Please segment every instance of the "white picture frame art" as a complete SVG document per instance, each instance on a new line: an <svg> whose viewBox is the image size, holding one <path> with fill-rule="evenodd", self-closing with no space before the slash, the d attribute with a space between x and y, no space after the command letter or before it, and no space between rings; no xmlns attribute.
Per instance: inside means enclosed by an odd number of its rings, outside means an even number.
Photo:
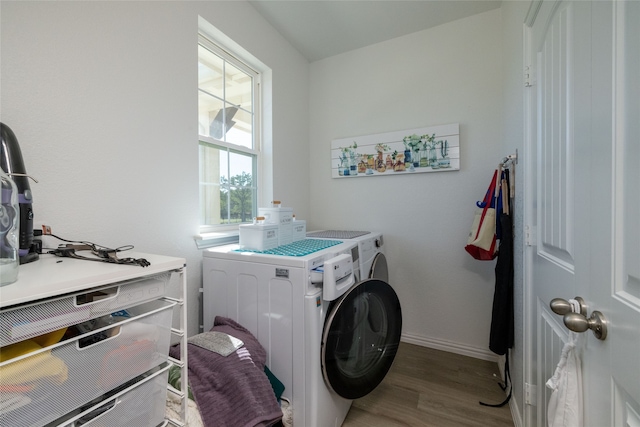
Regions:
<svg viewBox="0 0 640 427"><path fill-rule="evenodd" d="M459 123L406 130L333 140L331 146L331 166L333 178L345 178L398 175L415 173L442 172L460 170L459 129Z"/></svg>

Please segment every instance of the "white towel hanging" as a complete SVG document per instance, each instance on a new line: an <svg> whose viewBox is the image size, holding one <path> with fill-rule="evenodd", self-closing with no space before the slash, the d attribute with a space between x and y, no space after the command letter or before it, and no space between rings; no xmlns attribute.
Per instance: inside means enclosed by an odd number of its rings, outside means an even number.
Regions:
<svg viewBox="0 0 640 427"><path fill-rule="evenodd" d="M553 390L549 401L547 413L548 427L583 427L583 399L582 378L581 361L576 348L578 337L576 333L570 331L569 341L564 345L560 360L552 377L547 381L546 385L549 389ZM579 303L574 300L570 300L573 312L580 312Z"/></svg>

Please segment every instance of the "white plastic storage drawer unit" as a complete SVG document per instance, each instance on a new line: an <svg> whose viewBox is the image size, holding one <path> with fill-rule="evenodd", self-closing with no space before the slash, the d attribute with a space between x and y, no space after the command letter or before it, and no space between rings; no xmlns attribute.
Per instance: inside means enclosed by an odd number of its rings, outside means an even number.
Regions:
<svg viewBox="0 0 640 427"><path fill-rule="evenodd" d="M170 272L128 280L46 301L28 305L23 305L15 308L0 312L0 347L34 337L123 309L139 304L157 299L165 295L165 289L170 277Z"/></svg>
<svg viewBox="0 0 640 427"><path fill-rule="evenodd" d="M60 426L65 427L103 427L130 426L151 427L160 425L164 421L165 403L167 390L168 372L170 365L166 365L165 367L131 386L82 412Z"/></svg>
<svg viewBox="0 0 640 427"><path fill-rule="evenodd" d="M116 317L106 316L114 322L58 343L0 363L0 380L4 388L15 388L14 396L3 394L3 399L14 397L12 403L3 408L0 417L0 426L20 426L43 425L67 414L134 378L167 361L171 335L171 326L174 302L156 300L127 309L123 316ZM42 308L44 304L33 308Z"/></svg>

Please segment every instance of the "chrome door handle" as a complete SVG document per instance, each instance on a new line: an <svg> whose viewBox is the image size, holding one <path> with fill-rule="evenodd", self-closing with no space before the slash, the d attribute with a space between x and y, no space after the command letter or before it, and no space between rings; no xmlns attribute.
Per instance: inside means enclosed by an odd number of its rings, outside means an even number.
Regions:
<svg viewBox="0 0 640 427"><path fill-rule="evenodd" d="M600 340L605 340L607 335L607 320L601 312L597 311L593 311L590 317L586 318L584 315L577 313L569 313L564 315L563 320L567 328L575 332L584 332L588 330L592 330L596 338Z"/></svg>
<svg viewBox="0 0 640 427"><path fill-rule="evenodd" d="M553 312L559 315L566 315L564 314L572 313L572 309L571 305L568 301L561 298L554 298L550 303L550 307ZM587 306L583 298L579 297L573 298L579 303L580 307L580 312L586 319L587 311Z"/></svg>
<svg viewBox="0 0 640 427"><path fill-rule="evenodd" d="M575 300L579 302L581 313L572 312L571 305L568 301L560 298L553 299L550 303L550 307L555 314L563 315L563 322L568 329L574 332L584 332L588 330L592 330L596 338L600 340L605 340L607 335L607 321L604 315L598 311L593 311L589 318L586 317L587 311L587 307L582 298L576 296Z"/></svg>

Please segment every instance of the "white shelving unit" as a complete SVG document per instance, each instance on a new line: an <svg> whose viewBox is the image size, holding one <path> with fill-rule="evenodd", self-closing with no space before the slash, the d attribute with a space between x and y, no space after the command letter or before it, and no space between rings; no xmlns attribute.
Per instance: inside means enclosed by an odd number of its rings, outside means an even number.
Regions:
<svg viewBox="0 0 640 427"><path fill-rule="evenodd" d="M20 266L18 281L0 288L0 342L4 361L0 362L0 425L23 426L43 426L48 424L67 427L99 425L162 425L185 426L187 390L186 299L186 267L184 259L150 254L127 252L128 257L145 258L152 264L147 267L120 265L43 255L37 261ZM173 393L181 398L181 419L165 419L166 393ZM172 363L181 367L181 392L167 384L167 374ZM181 345L181 361L168 357L168 348L176 339ZM78 335L59 341L65 330L79 325L83 327ZM98 323L106 318L110 320L110 324ZM121 317L111 316L120 311Z"/></svg>
<svg viewBox="0 0 640 427"><path fill-rule="evenodd" d="M181 419L168 419L165 424L181 427L186 427L186 416L188 393L188 382L187 331L187 305L186 301L187 291L187 269L185 264L180 270L180 288L179 297L175 298L169 297L165 298L175 301L178 307L179 326L176 328L172 327L171 332L174 337L177 337L180 344L180 360L169 357L170 361L181 368L181 373L180 390L176 390L173 386L168 386L168 393L172 393L178 396L181 401L181 412L180 410Z"/></svg>

